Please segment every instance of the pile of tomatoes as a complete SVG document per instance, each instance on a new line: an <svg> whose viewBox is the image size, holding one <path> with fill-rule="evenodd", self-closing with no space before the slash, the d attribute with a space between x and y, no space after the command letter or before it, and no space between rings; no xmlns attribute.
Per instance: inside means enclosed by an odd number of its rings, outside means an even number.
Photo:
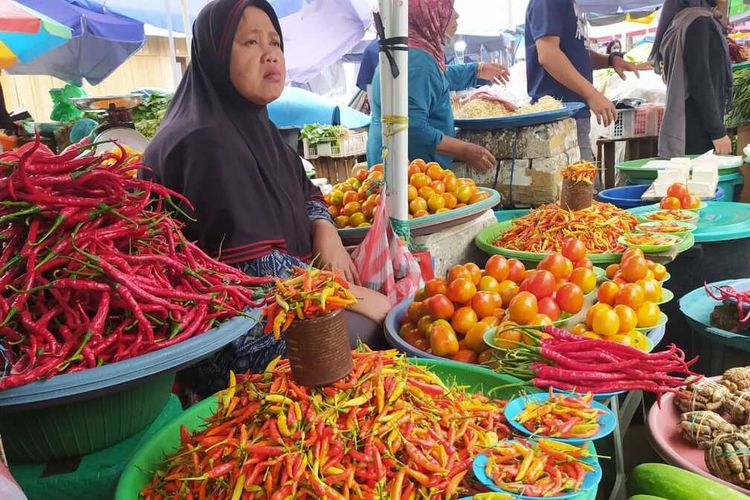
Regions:
<svg viewBox="0 0 750 500"><path fill-rule="evenodd" d="M667 196L662 199L660 203L660 208L668 210L681 210L679 209L692 210L701 208L702 202L700 198L690 193L686 185L682 183L674 183L667 189Z"/></svg>
<svg viewBox="0 0 750 500"><path fill-rule="evenodd" d="M480 190L471 178L458 178L450 169L444 169L437 163L416 159L408 166L409 184L408 189L409 215L410 219L448 211L470 205L488 198L491 194ZM325 195L325 200L338 228L353 227L366 227L372 224L374 213L378 198L376 181L383 181L384 166L378 163L368 170L364 169L357 171L354 177L348 179L344 182L334 185L332 191Z"/></svg>
<svg viewBox="0 0 750 500"><path fill-rule="evenodd" d="M483 270L473 263L455 266L450 269L445 279L439 278L428 281L417 294L402 322L399 334L406 342L419 349L436 355L470 363L481 363L491 356L483 337L489 328L498 327L501 331L519 325L550 325L557 320L574 315L582 311L585 295L596 290L597 277L590 260L586 256L585 244L571 237L563 246L563 254L550 254L533 270L527 270L521 261L496 255L491 257ZM515 331L503 331L509 344L522 340L521 334Z"/></svg>
<svg viewBox="0 0 750 500"><path fill-rule="evenodd" d="M662 300L663 289L661 281L667 276L666 268L662 265L646 259L642 251L638 249L629 249L624 254L620 264L612 264L606 269L609 280L600 285L597 294L598 302L587 313L585 321L571 328L572 333L600 339L604 339L644 349L648 348L645 335L635 328L651 328L658 324L661 313L658 303Z"/></svg>

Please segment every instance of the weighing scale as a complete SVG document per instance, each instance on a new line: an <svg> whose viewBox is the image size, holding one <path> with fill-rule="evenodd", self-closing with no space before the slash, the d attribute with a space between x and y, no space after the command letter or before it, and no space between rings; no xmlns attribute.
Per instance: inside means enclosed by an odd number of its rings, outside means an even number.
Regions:
<svg viewBox="0 0 750 500"><path fill-rule="evenodd" d="M79 110L94 112L107 112L107 121L93 129L90 135L94 142L116 141L120 144L129 148L136 152L142 153L148 144L148 140L136 130L132 116L132 109L141 104L143 97L138 95L117 95L113 96L74 98L70 100ZM112 150L112 144L102 144L96 149L96 155Z"/></svg>

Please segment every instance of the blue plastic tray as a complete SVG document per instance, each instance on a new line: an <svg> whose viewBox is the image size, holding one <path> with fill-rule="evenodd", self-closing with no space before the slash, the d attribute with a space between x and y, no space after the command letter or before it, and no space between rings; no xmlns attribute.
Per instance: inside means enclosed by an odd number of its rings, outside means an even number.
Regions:
<svg viewBox="0 0 750 500"><path fill-rule="evenodd" d="M707 207L699 212L700 216L696 224L698 227L693 233L696 243L711 243L736 240L750 237L750 204L718 201L707 202ZM635 208L628 210L636 215L657 209L658 204Z"/></svg>
<svg viewBox="0 0 750 500"><path fill-rule="evenodd" d="M455 127L467 130L495 130L500 129L525 127L549 123L573 116L587 106L584 103L574 102L569 103L564 103L564 107L558 110L546 111L542 112L519 115L491 118L455 119Z"/></svg>
<svg viewBox="0 0 750 500"><path fill-rule="evenodd" d="M59 375L46 380L32 383L0 392L0 409L29 409L59 404L87 399L94 395L98 396L116 391L145 379L170 371L175 372L212 354L246 333L260 320L260 309L250 311L251 318L239 317L228 320L218 327L185 341L169 347L127 360L75 373Z"/></svg>
<svg viewBox="0 0 750 500"><path fill-rule="evenodd" d="M529 403L543 404L550 398L549 393L539 393L535 394L520 395L510 401L506 406L504 413L507 420L516 430L526 435L530 436L533 434L515 419L519 415ZM572 438L561 438L555 437L550 439L571 444L580 445L586 442L602 439L612 433L615 429L617 425L617 419L612 411L602 404L594 400L590 405L595 409L603 412L597 420L600 426L599 431L593 437L580 439ZM547 437L545 436L533 436L536 437Z"/></svg>
<svg viewBox="0 0 750 500"><path fill-rule="evenodd" d="M750 337L720 329L712 326L710 320L710 315L719 302L709 296L704 287L701 287L683 296L679 301L679 306L680 310L694 329L699 332L703 332L726 338L735 338L744 342L750 343ZM730 285L739 290L750 288L750 279L743 279L739 280L729 280L713 283L710 285Z"/></svg>

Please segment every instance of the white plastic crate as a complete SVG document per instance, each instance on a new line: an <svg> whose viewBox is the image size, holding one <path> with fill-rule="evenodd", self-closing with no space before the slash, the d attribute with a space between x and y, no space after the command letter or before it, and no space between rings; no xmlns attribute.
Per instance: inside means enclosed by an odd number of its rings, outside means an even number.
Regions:
<svg viewBox="0 0 750 500"><path fill-rule="evenodd" d="M654 105L649 115L648 124L648 135L653 136L658 136L660 132L663 121L665 109L663 105Z"/></svg>
<svg viewBox="0 0 750 500"><path fill-rule="evenodd" d="M312 145L309 144L307 140L303 140L304 157L309 160L321 157L341 158L364 155L367 147L368 133L365 131L358 133L352 134Z"/></svg>
<svg viewBox="0 0 750 500"><path fill-rule="evenodd" d="M621 139L633 137L635 117L636 109L618 109L616 119L608 128L604 135L605 138L610 139Z"/></svg>

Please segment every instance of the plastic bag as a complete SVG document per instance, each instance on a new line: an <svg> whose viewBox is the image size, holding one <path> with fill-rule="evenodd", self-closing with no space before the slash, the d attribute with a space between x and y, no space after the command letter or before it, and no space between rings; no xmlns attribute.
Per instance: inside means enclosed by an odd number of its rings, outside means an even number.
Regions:
<svg viewBox="0 0 750 500"><path fill-rule="evenodd" d="M417 291L421 277L420 267L416 260L402 240L395 235L387 212L385 194L381 192L375 214L373 224L364 240L355 250L352 255L353 262L357 268L363 286L380 292L387 296L390 302L394 305L412 295Z"/></svg>
<svg viewBox="0 0 750 500"><path fill-rule="evenodd" d="M0 459L0 497L4 500L26 500L27 498L12 476L6 465Z"/></svg>

